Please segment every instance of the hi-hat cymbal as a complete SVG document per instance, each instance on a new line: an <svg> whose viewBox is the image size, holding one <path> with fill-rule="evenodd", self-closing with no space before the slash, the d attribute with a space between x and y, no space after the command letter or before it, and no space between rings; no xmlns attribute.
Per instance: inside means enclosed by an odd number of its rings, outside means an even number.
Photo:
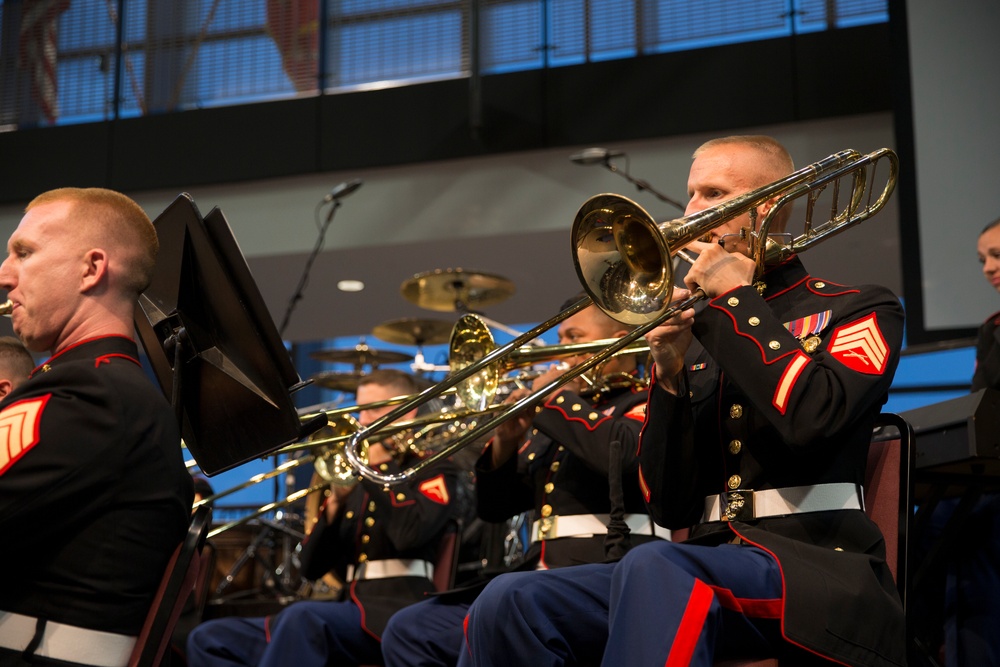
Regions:
<svg viewBox="0 0 1000 667"><path fill-rule="evenodd" d="M438 269L418 274L404 282L401 287L403 297L420 307L437 311L465 311L469 309L477 309L502 302L514 294L515 288L513 282L500 276L457 268L457 269Z"/></svg>
<svg viewBox="0 0 1000 667"><path fill-rule="evenodd" d="M409 318L402 318L381 323L373 329L372 335L383 341L397 344L422 346L439 344L449 342L454 323L444 320Z"/></svg>
<svg viewBox="0 0 1000 667"><path fill-rule="evenodd" d="M414 360L412 355L400 352L374 349L364 344L360 344L352 349L332 349L320 350L310 353L310 357L322 361L354 364L358 368L368 365L375 367L382 364L396 363Z"/></svg>
<svg viewBox="0 0 1000 667"><path fill-rule="evenodd" d="M315 384L328 389L345 392L354 392L357 390L360 380L365 374L358 372L339 372L325 371L315 374L311 378Z"/></svg>

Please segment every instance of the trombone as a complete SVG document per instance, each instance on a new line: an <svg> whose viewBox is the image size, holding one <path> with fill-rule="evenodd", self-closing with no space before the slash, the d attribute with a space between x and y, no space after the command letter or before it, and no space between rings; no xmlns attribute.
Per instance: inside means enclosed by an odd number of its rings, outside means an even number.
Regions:
<svg viewBox="0 0 1000 667"><path fill-rule="evenodd" d="M634 202L620 195L602 194L588 199L578 212L573 227L574 265L588 295L560 313L446 378L354 434L343 451L358 475L387 486L411 479L419 470L449 456L518 413L539 403L546 395L613 356L673 316L707 297L700 288L688 298L671 304L673 288L673 256L681 254L685 246L732 219L747 212L752 225L744 234L757 267L756 276L762 275L765 267L809 248L873 216L882 209L893 192L898 176L898 156L886 147L865 155L852 150L841 151L800 169L783 178L697 213L660 223ZM488 368L531 340L592 304L620 322L637 325L633 331L607 346L560 377L519 400L438 451L398 474L383 474L366 466L357 452L361 443L412 409ZM783 245L768 235L775 216L793 201L807 196L804 233ZM831 183L833 196L829 218L814 227L812 223L818 197ZM880 194L874 195L878 166L884 159L888 164L888 175ZM851 187L846 206L840 208L840 180L850 177ZM775 200L755 232L757 208L769 200Z"/></svg>

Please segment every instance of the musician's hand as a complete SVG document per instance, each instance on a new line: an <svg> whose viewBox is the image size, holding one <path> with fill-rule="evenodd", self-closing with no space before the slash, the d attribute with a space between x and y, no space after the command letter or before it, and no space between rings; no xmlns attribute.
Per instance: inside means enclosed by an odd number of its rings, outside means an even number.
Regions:
<svg viewBox="0 0 1000 667"><path fill-rule="evenodd" d="M534 408L527 408L522 410L496 428L491 443L491 455L494 469L499 467L515 453L524 439L525 434L530 426L534 415ZM516 389L509 394L505 400L504 404L511 404L529 395L531 391L524 389Z"/></svg>
<svg viewBox="0 0 1000 667"><path fill-rule="evenodd" d="M692 291L700 287L708 298L714 298L735 288L752 284L756 266L754 261L740 252L729 252L717 243L710 243L695 241L685 247L698 253L698 258L690 268L685 278L685 283Z"/></svg>
<svg viewBox="0 0 1000 667"><path fill-rule="evenodd" d="M536 391L562 376L570 369L572 363L568 362L567 363L553 364L548 367L545 371L533 380L532 387L534 391ZM568 381L555 391L567 390L579 394L583 387L583 381L579 376Z"/></svg>
<svg viewBox="0 0 1000 667"><path fill-rule="evenodd" d="M656 367L656 376L658 384L667 391L676 394L678 385L677 379L683 369L684 357L693 337L691 329L694 321L694 308L689 308L676 314L664 323L647 333L645 338L650 347L650 355ZM688 298L691 294L687 289L674 289L673 297L675 302Z"/></svg>
<svg viewBox="0 0 1000 667"><path fill-rule="evenodd" d="M368 451L368 462L370 467L376 467L393 459L393 452L382 443L378 443L369 446Z"/></svg>

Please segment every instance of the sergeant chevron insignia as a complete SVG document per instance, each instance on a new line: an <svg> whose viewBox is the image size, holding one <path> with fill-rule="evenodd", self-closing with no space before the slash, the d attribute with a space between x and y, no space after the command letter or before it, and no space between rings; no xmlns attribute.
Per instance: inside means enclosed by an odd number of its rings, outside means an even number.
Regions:
<svg viewBox="0 0 1000 667"><path fill-rule="evenodd" d="M843 364L855 371L867 374L880 375L884 372L888 361L889 351L888 346L878 326L876 317L874 313L835 330L828 351Z"/></svg>

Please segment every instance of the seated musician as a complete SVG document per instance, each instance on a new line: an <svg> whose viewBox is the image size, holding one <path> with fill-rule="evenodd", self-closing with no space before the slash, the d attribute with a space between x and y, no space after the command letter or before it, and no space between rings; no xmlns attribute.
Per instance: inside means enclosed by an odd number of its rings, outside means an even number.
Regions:
<svg viewBox="0 0 1000 667"><path fill-rule="evenodd" d="M467 662L474 665L575 664L642 665L712 665L717 657L787 656L787 664L842 664L868 667L906 664L903 608L886 561L883 535L862 510L861 489L874 422L885 399L899 358L904 314L897 297L879 285L846 286L810 277L796 255L757 276L745 242L733 234L754 224L745 213L711 230L711 242L692 242L687 248L699 254L684 282L705 291L709 300L697 314L690 307L647 334L655 366L639 451L641 484L656 522L672 529L693 526L689 542L651 542L635 546L616 564L584 565L568 570L507 574L491 581L467 615ZM689 172L687 214L700 211L786 176L794 170L788 152L772 138L748 136L712 140L696 150ZM774 205L772 199L758 206L761 216Z"/></svg>
<svg viewBox="0 0 1000 667"><path fill-rule="evenodd" d="M475 466L479 517L496 523L532 509L537 519L532 526L528 553L518 569L547 569L605 561L612 493L623 494L626 528L612 535L612 540L639 542L669 535L664 529L653 530L636 481L636 444L644 413L645 385L637 375L635 355L614 356L601 370L604 391L593 391L581 377L570 381L545 399L537 409L526 410L499 427ZM482 585L474 584L404 609L393 616L382 639L386 665L456 665L464 643L462 625L466 611ZM559 344L581 343L623 336L629 328L613 320L593 305L566 319L559 328ZM565 364L552 367L532 382L535 388L543 387L565 372ZM513 391L507 402L514 402L529 392L523 389ZM570 366L583 358L568 359Z"/></svg>
<svg viewBox="0 0 1000 667"><path fill-rule="evenodd" d="M184 466L177 423L168 401L142 370L132 332L135 302L152 277L158 245L155 227L139 206L123 194L98 188L64 188L44 193L31 202L7 245L8 254L0 269L0 283L15 306L11 314L14 332L31 352L49 351L52 356L0 402L0 528L19 548L0 549L0 569L6 576L0 588L0 663L7 665L126 665L171 555L188 530L193 493L191 478Z"/></svg>
<svg viewBox="0 0 1000 667"><path fill-rule="evenodd" d="M231 665L289 666L304 667L332 664L381 664L380 636L390 614L432 592L433 563L438 543L454 511L453 502L456 495L457 469L447 463L422 470L415 478L387 489L364 478L354 485L334 485L321 511L321 516L303 546L302 567L305 577L316 580L332 569L347 583L340 600L294 602L276 615L262 618L219 618L201 624L188 636L187 661L193 667ZM400 370L378 369L362 378L357 389L358 402L368 404L419 391L414 378ZM387 474L397 474L414 462L416 456L408 451L400 462L394 448L372 443L368 450L369 465ZM369 424L393 408L362 409L358 420L363 425Z"/></svg>

